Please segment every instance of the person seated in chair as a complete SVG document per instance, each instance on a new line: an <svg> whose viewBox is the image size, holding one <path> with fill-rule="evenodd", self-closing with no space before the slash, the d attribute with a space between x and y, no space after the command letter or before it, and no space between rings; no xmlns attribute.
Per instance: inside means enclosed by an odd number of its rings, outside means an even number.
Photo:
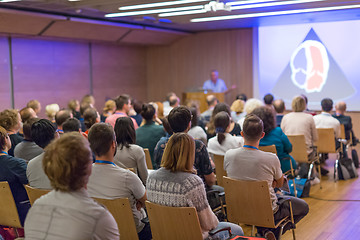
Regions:
<svg viewBox="0 0 360 240"><path fill-rule="evenodd" d="M339 101L335 106L336 113L332 116L338 120L339 120L340 124L344 124L345 132L345 138L346 140L350 140L351 137L353 145L356 145L357 141L357 139L354 134L352 127L352 120L350 116L345 116L346 109L347 107L345 102L343 101Z"/></svg>
<svg viewBox="0 0 360 240"><path fill-rule="evenodd" d="M306 216L309 210L308 204L303 200L295 197L287 196L285 198L281 195L276 195L274 189L282 187L284 182L284 176L280 167L280 162L278 158L275 154L258 150L260 140L265 136L263 121L257 116L253 114L249 114L245 119L242 132L241 133L244 138L245 144L242 148L232 149L226 152L224 160L224 168L227 172L228 177L239 180L254 181L267 181L268 183L274 216L275 222L276 223L281 219L287 216L290 216L289 202L284 200L290 198L295 223L299 222L304 216ZM258 233L264 236L268 239L275 239L275 235L278 239L280 232L280 228L274 229L269 229L258 227ZM284 227L284 231L288 231L291 227L289 224Z"/></svg>

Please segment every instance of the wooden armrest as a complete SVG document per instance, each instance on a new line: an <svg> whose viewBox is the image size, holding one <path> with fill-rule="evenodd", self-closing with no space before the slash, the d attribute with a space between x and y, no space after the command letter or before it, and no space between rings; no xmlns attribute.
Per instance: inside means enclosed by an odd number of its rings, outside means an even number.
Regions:
<svg viewBox="0 0 360 240"><path fill-rule="evenodd" d="M220 232L224 231L228 231L230 237L232 235L231 232L231 227L219 228L217 227L209 231L209 235L214 235Z"/></svg>

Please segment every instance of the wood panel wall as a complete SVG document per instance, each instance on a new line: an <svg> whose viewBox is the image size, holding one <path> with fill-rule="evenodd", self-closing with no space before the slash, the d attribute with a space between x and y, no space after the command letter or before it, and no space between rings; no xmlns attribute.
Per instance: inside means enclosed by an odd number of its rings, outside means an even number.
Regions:
<svg viewBox="0 0 360 240"><path fill-rule="evenodd" d="M213 68L219 70L219 77L223 79L229 88L234 84L237 86L236 90L228 94L225 99L230 104L235 98L236 94L243 92L252 97L253 89L253 50L252 46L253 42L253 30L249 28L243 29L220 31L198 33L182 38L169 46L153 47L149 47L147 51L147 82L148 80L147 94L149 99L159 101L163 101L168 92L173 91L179 96L185 91L202 87L205 80L209 79L210 73Z"/></svg>

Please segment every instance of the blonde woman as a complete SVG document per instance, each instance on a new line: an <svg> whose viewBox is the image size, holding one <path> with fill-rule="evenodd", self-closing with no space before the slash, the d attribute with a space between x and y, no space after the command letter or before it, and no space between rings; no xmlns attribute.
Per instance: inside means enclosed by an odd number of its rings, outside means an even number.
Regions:
<svg viewBox="0 0 360 240"><path fill-rule="evenodd" d="M189 135L185 133L174 133L167 144L165 148L162 160L161 168L155 171L149 176L146 187L148 200L161 205L176 207L186 207L190 206L196 208L202 230L203 238L207 238L210 230L217 228L231 227L232 233L236 235L244 235L240 226L231 223L219 222L210 208L206 196L204 184L200 177L196 175L196 171L194 170L195 144L194 139ZM218 239L226 239L227 232L221 232L212 237Z"/></svg>
<svg viewBox="0 0 360 240"><path fill-rule="evenodd" d="M46 106L45 111L48 118L51 122L55 123L55 117L56 113L60 111L60 108L58 104L54 103L55 104L50 104Z"/></svg>
<svg viewBox="0 0 360 240"><path fill-rule="evenodd" d="M107 117L112 115L116 110L116 105L115 101L110 99L105 102L105 105L103 109L103 114L101 116L101 122L105 122L105 121Z"/></svg>
<svg viewBox="0 0 360 240"><path fill-rule="evenodd" d="M0 126L1 126L6 129L7 132L11 141L11 147L8 152L10 156L14 156L14 149L16 145L23 141L23 137L19 135L19 131L22 127L21 117L18 111L14 109L6 109L0 113Z"/></svg>

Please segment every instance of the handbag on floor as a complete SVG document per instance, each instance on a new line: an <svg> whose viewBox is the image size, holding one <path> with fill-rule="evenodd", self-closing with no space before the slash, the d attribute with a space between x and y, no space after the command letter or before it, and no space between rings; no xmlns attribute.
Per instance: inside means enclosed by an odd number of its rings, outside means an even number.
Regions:
<svg viewBox="0 0 360 240"><path fill-rule="evenodd" d="M355 167L352 159L346 157L342 157L341 159L340 157L339 163L337 167L338 179L343 180L347 180L352 178L356 178L359 176Z"/></svg>
<svg viewBox="0 0 360 240"><path fill-rule="evenodd" d="M305 178L296 178L294 179L290 179L289 182L290 195L293 196L295 196L294 191L294 180L295 180L297 195L296 193L296 197L302 198L305 197L309 197L310 190L311 184L309 179Z"/></svg>
<svg viewBox="0 0 360 240"><path fill-rule="evenodd" d="M358 155L356 149L352 149L352 150L351 152L354 165L356 168L359 168L359 162Z"/></svg>

